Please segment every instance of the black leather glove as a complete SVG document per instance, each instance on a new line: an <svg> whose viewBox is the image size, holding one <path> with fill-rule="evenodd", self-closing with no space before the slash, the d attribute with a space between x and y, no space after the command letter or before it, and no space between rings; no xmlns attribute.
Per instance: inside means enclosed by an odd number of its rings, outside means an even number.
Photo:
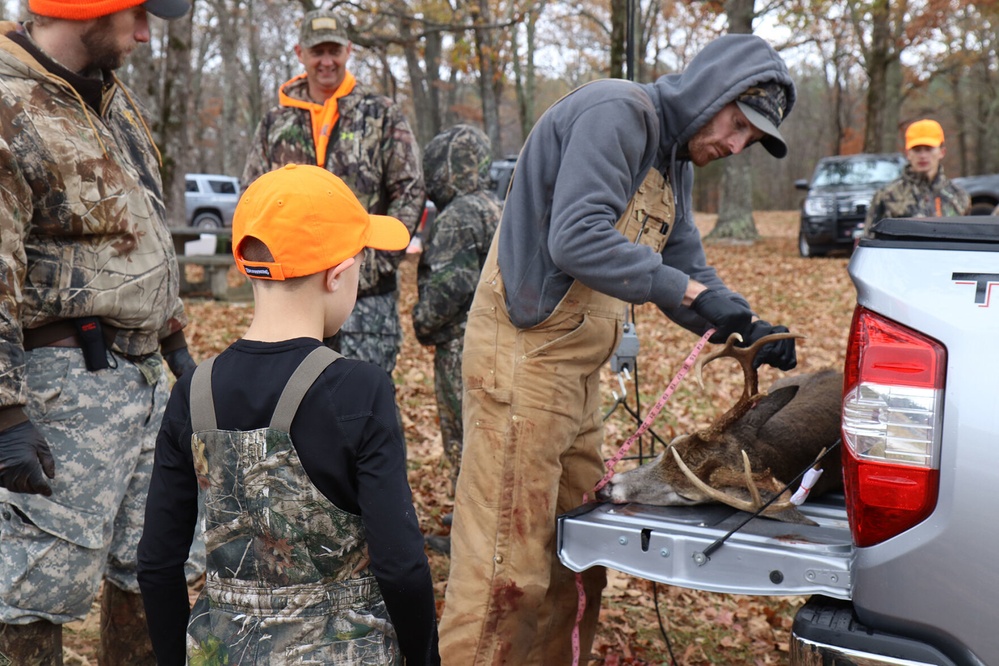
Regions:
<svg viewBox="0 0 999 666"><path fill-rule="evenodd" d="M726 293L715 290L705 290L695 298L690 307L695 312L704 319L708 321L716 331L709 339L710 343L719 344L724 343L732 333L739 333L745 339L749 331L753 314L748 307L730 298Z"/></svg>
<svg viewBox="0 0 999 666"><path fill-rule="evenodd" d="M48 445L42 435L29 420L6 429L0 432L0 486L14 492L38 494L49 496L53 493L45 477L55 478L55 463Z"/></svg>
<svg viewBox="0 0 999 666"><path fill-rule="evenodd" d="M187 347L181 347L165 354L165 359L171 371L177 379L186 373L195 369L197 365L191 356Z"/></svg>
<svg viewBox="0 0 999 666"><path fill-rule="evenodd" d="M758 368L764 363L784 371L792 370L796 365L795 338L791 338L768 343L762 347L753 360L753 367ZM784 326L774 326L762 319L752 323L746 342L746 346L767 335L775 333L786 333L790 330Z"/></svg>

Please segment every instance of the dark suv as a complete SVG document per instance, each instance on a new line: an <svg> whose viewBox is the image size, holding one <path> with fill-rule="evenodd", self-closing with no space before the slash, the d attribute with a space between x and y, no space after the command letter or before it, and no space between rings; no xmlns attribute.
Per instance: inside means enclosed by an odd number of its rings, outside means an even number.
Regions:
<svg viewBox="0 0 999 666"><path fill-rule="evenodd" d="M900 176L907 161L902 154L858 154L820 158L810 182L803 179L795 182L795 188L808 191L801 208L799 239L799 251L802 257L823 256L836 249L852 251L855 235L863 226L868 208L875 192Z"/></svg>

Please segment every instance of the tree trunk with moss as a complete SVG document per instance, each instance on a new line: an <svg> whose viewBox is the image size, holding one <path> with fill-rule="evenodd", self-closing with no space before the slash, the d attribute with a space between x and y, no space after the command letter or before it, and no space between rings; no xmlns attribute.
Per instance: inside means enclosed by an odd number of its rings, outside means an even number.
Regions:
<svg viewBox="0 0 999 666"><path fill-rule="evenodd" d="M734 240L752 242L758 237L752 213L752 179L748 156L744 153L725 158L719 206L719 212L715 227L705 238L711 240ZM729 33L748 34L752 33L752 23L754 16L754 0L728 0L725 6L729 21Z"/></svg>
<svg viewBox="0 0 999 666"><path fill-rule="evenodd" d="M753 242L759 237L754 221L751 200L752 181L749 156L745 153L726 158L726 166L722 179L718 219L715 227L706 238L710 240L723 240Z"/></svg>

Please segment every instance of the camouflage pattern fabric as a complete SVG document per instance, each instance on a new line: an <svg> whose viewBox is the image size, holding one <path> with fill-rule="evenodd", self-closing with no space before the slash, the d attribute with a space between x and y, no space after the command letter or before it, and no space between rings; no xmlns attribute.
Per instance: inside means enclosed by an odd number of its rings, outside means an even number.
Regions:
<svg viewBox="0 0 999 666"><path fill-rule="evenodd" d="M172 239L166 227L157 153L141 118L143 110L130 101L115 79L105 92L100 117L63 81L51 75L19 45L3 35L18 28L17 23L0 23L0 174L0 408L27 403L21 331L58 320L92 315L123 329L114 342L114 348L133 357L157 352L160 340L187 324L179 294L179 276Z"/></svg>
<svg viewBox="0 0 999 666"><path fill-rule="evenodd" d="M82 619L89 613L102 576L123 590L139 593L136 577L136 550L142 529L146 496L152 467L156 436L168 396L167 379L162 373L152 386L138 365L116 354L114 360L117 366L96 372L87 371L79 348L44 347L27 353L28 392L31 398L24 410L51 446L56 465L52 497L0 491L0 623L22 622L42 619L59 624ZM158 354L151 357L163 364Z"/></svg>
<svg viewBox="0 0 999 666"><path fill-rule="evenodd" d="M418 142L401 110L389 98L377 95L358 83L351 93L338 100L339 118L330 136L325 168L343 180L370 213L391 215L401 220L413 234L419 221L425 197ZM270 110L260 122L250 147L242 178L244 188L261 175L289 163L316 164L316 153L309 110L279 106ZM366 250L359 283L359 298L386 292L394 283L396 270L405 253ZM294 99L308 100L308 84L305 78L284 83L283 92Z"/></svg>
<svg viewBox="0 0 999 666"><path fill-rule="evenodd" d="M932 183L912 170L908 164L904 169L902 176L875 193L867 213L864 229L864 237L871 237L870 227L876 222L884 218L923 217L938 217L937 204L939 200L940 217L967 215L971 205L970 196L947 178L941 165L935 178Z"/></svg>
<svg viewBox="0 0 999 666"><path fill-rule="evenodd" d="M370 296L358 299L350 315L334 338L333 348L349 358L375 363L390 375L394 370L401 345L402 335L397 303L398 297L396 290L387 294Z"/></svg>
<svg viewBox="0 0 999 666"><path fill-rule="evenodd" d="M448 472L451 483L450 494L454 496L461 460L463 435L462 420L462 389L461 366L463 347L463 339L461 337L436 345L434 359L434 376L435 394L442 438L444 459L448 466Z"/></svg>
<svg viewBox="0 0 999 666"><path fill-rule="evenodd" d="M288 434L271 428L242 432L201 429L191 438L195 470L205 500L208 571L206 586L192 610L188 631L188 654L190 666L309 664L402 664L402 659L388 613L373 575L367 569L366 542L361 518L338 509L310 483Z"/></svg>
<svg viewBox="0 0 999 666"><path fill-rule="evenodd" d="M413 309L413 325L418 340L425 345L439 344L463 336L467 315L485 258L502 213L500 202L492 192L492 182L488 175L491 160L489 140L481 131L468 125L459 125L435 137L427 146L424 161L428 195L438 208L439 213L427 233L418 268L418 302Z"/></svg>
<svg viewBox="0 0 999 666"><path fill-rule="evenodd" d="M435 345L435 390L442 434L445 458L448 462L453 491L460 465L462 434L461 402L462 398L461 366L462 344L468 313L486 256L502 212L500 203L492 191L493 184L489 176L491 153L489 140L481 130L468 125L458 125L441 133L427 145L423 163L429 197L440 211L427 233L418 268L418 301L413 310L413 326L418 340L425 345Z"/></svg>

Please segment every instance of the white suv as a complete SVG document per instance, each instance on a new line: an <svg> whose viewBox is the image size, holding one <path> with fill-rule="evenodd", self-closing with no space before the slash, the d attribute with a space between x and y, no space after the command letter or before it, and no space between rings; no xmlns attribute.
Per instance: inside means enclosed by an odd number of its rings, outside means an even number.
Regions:
<svg viewBox="0 0 999 666"><path fill-rule="evenodd" d="M185 182L186 221L188 226L210 229L216 229L231 226L233 213L240 195L240 188L238 178L215 174L186 174Z"/></svg>

